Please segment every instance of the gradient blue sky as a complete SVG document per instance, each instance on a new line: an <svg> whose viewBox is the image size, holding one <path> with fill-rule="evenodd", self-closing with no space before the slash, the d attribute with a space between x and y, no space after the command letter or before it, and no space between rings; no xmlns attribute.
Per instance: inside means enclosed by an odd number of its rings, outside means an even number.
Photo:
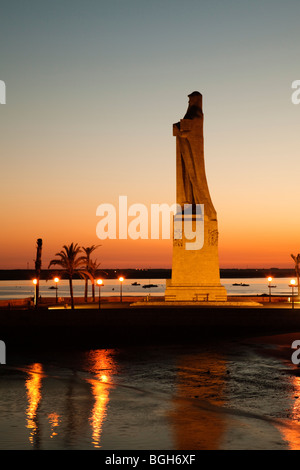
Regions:
<svg viewBox="0 0 300 470"><path fill-rule="evenodd" d="M219 221L221 267L272 266L292 266L289 253L300 252L299 189L300 160L299 143L300 106L291 104L291 82L299 78L300 2L295 0L280 1L194 0L138 0L59 0L13 0L1 2L0 27L0 77L7 85L7 104L0 106L1 195L2 209L0 268L33 266L36 238L44 239L44 268L62 245L73 241L86 246L100 242L96 236L96 207L102 203L117 203L119 195L127 195L129 203L175 203L175 139L172 135L172 124L182 118L187 108L187 95L196 89L203 94L205 141L205 157L208 182ZM103 241L97 256L104 266L171 266L171 243L120 241Z"/></svg>

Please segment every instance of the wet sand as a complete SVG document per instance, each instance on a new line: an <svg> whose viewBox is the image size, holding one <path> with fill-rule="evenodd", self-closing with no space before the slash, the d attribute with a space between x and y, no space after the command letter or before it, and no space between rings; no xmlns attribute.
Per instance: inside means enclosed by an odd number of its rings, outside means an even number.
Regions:
<svg viewBox="0 0 300 470"><path fill-rule="evenodd" d="M3 437L0 447L12 449L86 449L121 450L164 449L215 450L244 449L279 450L300 449L300 386L298 370L290 361L291 345L294 339L300 339L300 332L283 335L241 338L227 338L207 337L196 344L136 345L107 349L99 348L52 350L34 349L23 351L9 350L7 366L1 367L0 432Z"/></svg>

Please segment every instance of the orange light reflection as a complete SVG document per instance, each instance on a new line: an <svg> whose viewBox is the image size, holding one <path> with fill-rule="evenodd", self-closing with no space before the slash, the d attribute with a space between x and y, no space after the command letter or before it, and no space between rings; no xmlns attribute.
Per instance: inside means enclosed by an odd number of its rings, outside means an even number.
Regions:
<svg viewBox="0 0 300 470"><path fill-rule="evenodd" d="M289 415L289 422L287 426L279 427L284 439L287 443L290 450L300 450L300 389L300 377L293 376L292 379L293 395L294 397L291 411Z"/></svg>
<svg viewBox="0 0 300 470"><path fill-rule="evenodd" d="M38 429L37 416L37 412L38 408L41 398L41 392L42 378L44 378L42 364L36 363L29 367L28 374L29 376L25 383L27 390L27 395L29 404L26 412L27 418L27 428L30 429L30 434L29 439L32 444L34 444L34 440L37 435Z"/></svg>
<svg viewBox="0 0 300 470"><path fill-rule="evenodd" d="M60 416L55 412L52 413L48 415L49 422L51 426L51 433L50 438L52 438L58 434L56 431L56 428L59 426L60 422Z"/></svg>
<svg viewBox="0 0 300 470"><path fill-rule="evenodd" d="M95 401L90 418L92 429L92 443L96 449L101 447L100 443L102 431L103 423L106 417L110 390L112 386L110 382L112 378L113 374L115 374L117 370L115 362L109 350L98 350L94 351L90 351L88 359L90 363L89 370L91 373L95 374L95 378L86 380L90 383Z"/></svg>

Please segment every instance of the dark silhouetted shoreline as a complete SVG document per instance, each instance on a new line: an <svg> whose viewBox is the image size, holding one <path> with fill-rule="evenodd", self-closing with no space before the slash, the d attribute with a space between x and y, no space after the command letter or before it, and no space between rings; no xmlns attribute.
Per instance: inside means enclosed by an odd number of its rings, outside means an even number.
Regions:
<svg viewBox="0 0 300 470"><path fill-rule="evenodd" d="M102 268L104 269L99 271L99 276L109 279L116 279L121 275L125 276L128 279L171 279L171 269L134 269L130 268L124 269L110 269ZM267 268L251 269L243 269L233 268L231 269L220 269L220 274L222 279L243 278L261 278L270 276L279 278L286 277L292 277L296 275L294 269ZM35 275L35 269L2 269L0 272L0 280L31 280ZM52 279L54 273L60 274L60 270L55 270L41 269L41 280Z"/></svg>
<svg viewBox="0 0 300 470"><path fill-rule="evenodd" d="M120 347L124 345L149 344L195 343L220 337L229 339L245 337L256 335L272 335L300 331L300 317L299 310L277 305L270 309L266 306L256 307L243 307L177 306L160 306L150 305L132 307L128 302L122 304L111 303L100 310L93 308L80 308L72 310L65 308L50 310L46 308L32 309L0 310L0 331L1 339L10 347L35 348L43 346L52 348L69 347Z"/></svg>

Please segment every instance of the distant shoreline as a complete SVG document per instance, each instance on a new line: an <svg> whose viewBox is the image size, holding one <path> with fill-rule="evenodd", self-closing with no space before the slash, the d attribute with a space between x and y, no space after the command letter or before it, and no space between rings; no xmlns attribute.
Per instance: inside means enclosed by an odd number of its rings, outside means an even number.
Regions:
<svg viewBox="0 0 300 470"><path fill-rule="evenodd" d="M171 279L171 269L131 269L133 268L122 269L118 268L114 269L109 269L103 268L103 270L99 270L99 277L106 279L116 279L121 275L128 279ZM247 269L230 268L228 269L220 269L220 275L222 279L227 279L238 278L242 279L247 278L261 278L271 276L275 278L291 277L295 277L295 273L294 269L269 268ZM0 281L17 280L31 280L35 275L35 269L2 269L0 272ZM54 274L59 275L61 270L54 270L42 269L40 279L43 280L52 279Z"/></svg>

